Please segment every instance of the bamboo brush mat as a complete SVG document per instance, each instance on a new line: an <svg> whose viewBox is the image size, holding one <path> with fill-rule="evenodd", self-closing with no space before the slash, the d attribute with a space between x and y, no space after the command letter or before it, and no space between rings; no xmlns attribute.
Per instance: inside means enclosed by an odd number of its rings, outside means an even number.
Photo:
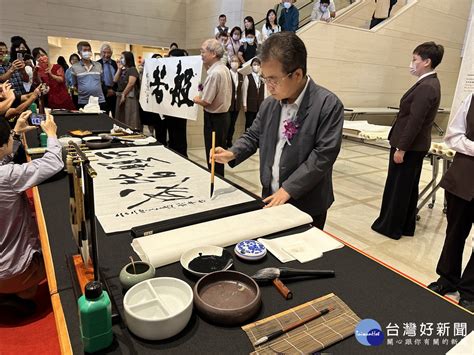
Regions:
<svg viewBox="0 0 474 355"><path fill-rule="evenodd" d="M335 310L331 311L327 314L303 325L275 339L256 347L252 354L273 354L278 353L288 354L303 353L305 354L319 351L329 346L354 334L355 328L360 319L339 297L332 293L277 314L242 327L252 344L257 340L294 322L307 317L329 306L334 306Z"/></svg>

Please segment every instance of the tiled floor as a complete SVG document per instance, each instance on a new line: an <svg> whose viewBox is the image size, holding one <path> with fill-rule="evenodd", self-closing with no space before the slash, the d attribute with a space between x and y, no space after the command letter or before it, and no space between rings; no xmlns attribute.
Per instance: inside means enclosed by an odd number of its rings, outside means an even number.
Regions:
<svg viewBox="0 0 474 355"><path fill-rule="evenodd" d="M370 255L386 263L421 282L426 284L437 279L435 270L445 237L446 219L443 213L444 190L439 189L436 196L436 202L434 208L430 210L426 205L419 213L420 217L414 238L404 237L397 241L382 236L371 230L370 226L378 215L388 166L388 149L372 146L349 140L344 140L341 151L334 167L333 182L336 200L329 211L325 230L331 233ZM260 195L261 191L259 175L258 153L234 169L226 167L226 177L252 192ZM425 159L420 185L420 190L430 181L432 172L430 162ZM193 149L188 152L191 160L204 164L204 149ZM472 238L468 238L464 254L464 266L470 257L472 245Z"/></svg>

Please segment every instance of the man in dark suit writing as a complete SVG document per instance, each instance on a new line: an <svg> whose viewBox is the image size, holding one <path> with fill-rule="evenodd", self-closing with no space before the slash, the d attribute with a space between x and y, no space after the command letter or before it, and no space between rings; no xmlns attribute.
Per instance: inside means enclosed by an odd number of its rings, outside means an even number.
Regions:
<svg viewBox="0 0 474 355"><path fill-rule="evenodd" d="M260 177L263 189L262 195L267 208L289 202L312 216L315 227L323 229L328 209L334 200L332 185L332 168L341 147L343 119L343 105L333 93L318 85L306 75L307 52L304 43L293 33L285 32L272 35L262 46L261 61L262 78L272 96L266 99L261 105L257 116L249 130L242 135L228 151L218 146L215 152L216 161L224 164L230 162L231 167L239 164L251 156L259 149L260 155Z"/></svg>
<svg viewBox="0 0 474 355"><path fill-rule="evenodd" d="M441 98L440 83L434 70L443 59L444 47L433 42L427 42L415 47L410 65L410 73L418 78L417 82L404 94L400 101L400 109L395 122L389 134L389 138L391 146L389 168L384 191L380 215L372 226L373 230L392 239L400 239L402 235L413 237L415 230L418 195L418 188L424 157L431 146L431 130L437 113Z"/></svg>

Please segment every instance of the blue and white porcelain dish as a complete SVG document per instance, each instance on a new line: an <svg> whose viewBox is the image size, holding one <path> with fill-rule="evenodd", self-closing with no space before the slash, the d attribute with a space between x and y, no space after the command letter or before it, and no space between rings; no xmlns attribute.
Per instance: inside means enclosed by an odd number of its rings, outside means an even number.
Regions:
<svg viewBox="0 0 474 355"><path fill-rule="evenodd" d="M234 251L237 256L245 260L259 260L266 256L267 251L266 247L261 243L257 241L253 240L245 240L240 242L235 246Z"/></svg>

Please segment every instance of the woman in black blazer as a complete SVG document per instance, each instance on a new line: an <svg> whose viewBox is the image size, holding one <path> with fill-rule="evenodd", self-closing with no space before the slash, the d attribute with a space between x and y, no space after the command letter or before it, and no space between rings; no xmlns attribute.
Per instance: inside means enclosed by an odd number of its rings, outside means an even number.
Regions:
<svg viewBox="0 0 474 355"><path fill-rule="evenodd" d="M418 195L418 188L424 157L431 146L431 129L439 107L441 94L439 81L434 70L441 61L444 53L444 47L433 42L427 42L415 47L410 65L410 73L418 77L417 82L405 93L400 102L400 109L395 122L390 132L389 137L391 147L388 173L384 191L380 215L372 225L373 230L392 239L400 239L402 235L407 236L413 236L415 231Z"/></svg>

